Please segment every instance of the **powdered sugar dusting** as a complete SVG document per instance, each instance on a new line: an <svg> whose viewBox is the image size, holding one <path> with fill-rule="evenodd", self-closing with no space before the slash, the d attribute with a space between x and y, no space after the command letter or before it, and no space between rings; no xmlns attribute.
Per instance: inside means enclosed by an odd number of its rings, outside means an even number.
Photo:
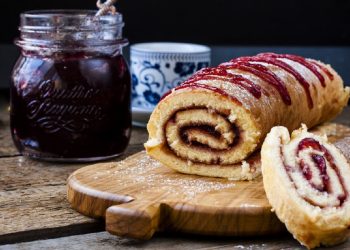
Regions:
<svg viewBox="0 0 350 250"><path fill-rule="evenodd" d="M195 198L199 194L217 191L225 189L234 187L235 185L234 183L230 183L224 184L217 181L212 181L199 177L198 179L188 178L180 178L182 179L174 178L162 178L162 176L157 174L146 176L136 178L136 180L144 183L146 187L151 189L155 187L164 192L171 195L180 196L184 196L184 198L191 199Z"/></svg>
<svg viewBox="0 0 350 250"><path fill-rule="evenodd" d="M115 166L114 167L115 169L114 174L123 175L123 176L132 175L135 177L142 175L148 172L157 168L161 167L161 163L150 158L151 157L145 156L147 157L140 158L138 162L135 164L131 164L124 160L124 161L117 162Z"/></svg>
<svg viewBox="0 0 350 250"><path fill-rule="evenodd" d="M134 188L138 188L137 194L142 195L158 194L168 198L180 198L185 201L190 200L201 194L215 192L235 187L235 182L223 179L211 178L182 174L176 172L167 168L157 161L152 159L146 155L141 156L135 161L126 160L114 163L100 171L95 171L92 177L94 180L98 180L102 182L111 182L113 187L118 187L118 190L128 191Z"/></svg>

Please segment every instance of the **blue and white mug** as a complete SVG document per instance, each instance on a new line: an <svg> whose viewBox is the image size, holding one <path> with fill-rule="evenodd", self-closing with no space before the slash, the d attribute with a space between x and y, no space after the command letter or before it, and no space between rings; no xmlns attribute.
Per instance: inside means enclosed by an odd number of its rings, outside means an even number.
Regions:
<svg viewBox="0 0 350 250"><path fill-rule="evenodd" d="M131 58L132 88L132 107L138 108L142 108L150 110L155 107L163 95L173 88L180 84L201 68L210 66L211 52L209 47L203 45L183 43L154 42L156 43L145 43L135 44L131 46L130 54Z"/></svg>

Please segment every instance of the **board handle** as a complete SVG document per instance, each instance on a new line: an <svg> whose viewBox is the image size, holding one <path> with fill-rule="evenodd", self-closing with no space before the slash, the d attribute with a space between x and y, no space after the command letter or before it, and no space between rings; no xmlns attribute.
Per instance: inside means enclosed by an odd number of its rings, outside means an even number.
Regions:
<svg viewBox="0 0 350 250"><path fill-rule="evenodd" d="M139 239L150 239L153 235L158 229L160 224L161 208L160 203L154 203L143 201L133 201L131 202L113 206L109 207L106 212L106 230L112 234L125 237L129 237Z"/></svg>

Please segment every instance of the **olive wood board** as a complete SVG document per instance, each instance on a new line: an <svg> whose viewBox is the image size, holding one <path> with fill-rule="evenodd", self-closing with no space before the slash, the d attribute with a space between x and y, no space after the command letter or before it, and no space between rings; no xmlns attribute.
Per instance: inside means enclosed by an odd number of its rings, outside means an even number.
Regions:
<svg viewBox="0 0 350 250"><path fill-rule="evenodd" d="M141 239L149 239L157 231L169 230L198 234L230 236L253 236L277 234L286 231L285 227L272 212L264 191L261 176L252 181L234 181L225 179L182 174L174 171L153 160L143 151L131 156L122 161L94 164L77 170L68 178L67 195L72 207L83 214L95 218L105 218L107 231L115 235ZM331 142L342 142L343 138L350 135L350 128L339 124L328 124L315 130L322 133L327 133ZM348 142L339 144L348 145Z"/></svg>

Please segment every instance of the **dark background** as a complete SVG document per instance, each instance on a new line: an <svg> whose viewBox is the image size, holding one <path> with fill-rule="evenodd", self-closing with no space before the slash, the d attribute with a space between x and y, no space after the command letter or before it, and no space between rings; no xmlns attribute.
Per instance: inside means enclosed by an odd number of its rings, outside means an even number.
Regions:
<svg viewBox="0 0 350 250"><path fill-rule="evenodd" d="M125 35L133 42L160 40L198 42L213 45L294 45L350 45L350 0L344 0L235 0L213 0L209 1L203 0L119 0L117 4L118 8L124 15L126 24ZM19 14L25 10L59 8L65 9L76 8L95 9L95 0L11 0L1 2L1 11L0 20L1 30L0 43L11 43L17 33L17 27L19 19Z"/></svg>
<svg viewBox="0 0 350 250"><path fill-rule="evenodd" d="M343 77L346 82L350 83L350 0L240 0L214 0L210 1L202 0L119 0L116 7L124 16L125 23L124 34L131 43L155 41L173 41L198 43L210 45L213 49L212 53L213 65L237 56L250 55L264 51L268 51L284 53L294 53L304 56L313 57L331 64ZM18 50L13 44L13 39L18 36L19 15L22 11L37 9L96 9L94 0L13 0L1 2L0 26L1 30L0 41L0 89L9 87L11 70L18 55Z"/></svg>

